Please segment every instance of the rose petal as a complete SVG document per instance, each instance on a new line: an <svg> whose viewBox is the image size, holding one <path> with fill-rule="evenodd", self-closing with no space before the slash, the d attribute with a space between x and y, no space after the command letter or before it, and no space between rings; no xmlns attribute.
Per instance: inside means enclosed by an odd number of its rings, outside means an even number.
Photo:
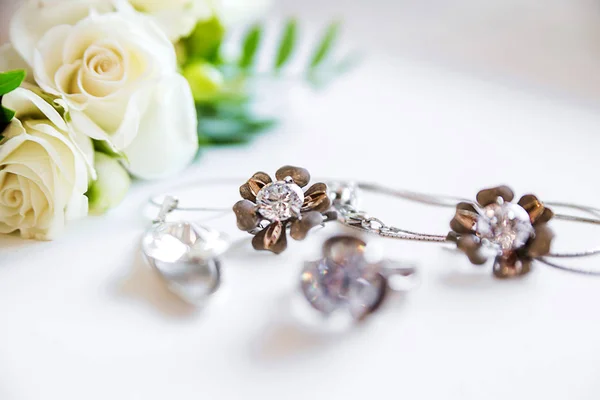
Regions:
<svg viewBox="0 0 600 400"><path fill-rule="evenodd" d="M272 181L268 174L261 172L257 172L243 185L240 188L240 195L245 199L255 202L256 200L256 196L261 189Z"/></svg>
<svg viewBox="0 0 600 400"><path fill-rule="evenodd" d="M2 163L5 164L3 171L12 174L16 176L21 176L36 184L43 193L43 198L52 198L52 186L47 186L43 178L41 178L35 170L31 168L31 163L23 164L14 162L9 164ZM45 181L53 183L53 178L50 180ZM44 168L48 169L50 168L47 164Z"/></svg>
<svg viewBox="0 0 600 400"><path fill-rule="evenodd" d="M310 211L326 212L331 206L331 201L328 195L328 189L326 184L322 183L316 183L311 186L304 194L304 200L302 208L302 212Z"/></svg>
<svg viewBox="0 0 600 400"><path fill-rule="evenodd" d="M32 64L36 81L44 91L56 96L61 96L60 90L56 87L55 76L60 67L64 64L62 56L62 52L65 42L72 31L72 27L67 25L60 25L54 27L47 32L37 45L33 55Z"/></svg>
<svg viewBox="0 0 600 400"><path fill-rule="evenodd" d="M29 89L22 88L18 88L13 91L3 96L2 97L2 105L5 107L16 111L15 118L20 119L25 118L48 119L61 131L67 132L68 128L61 116L54 108L38 95Z"/></svg>
<svg viewBox="0 0 600 400"><path fill-rule="evenodd" d="M93 15L80 21L72 27L73 31L67 38L63 46L63 62L70 63L84 56L84 52L89 46L98 41L114 40L125 45L127 51L148 62L144 69L149 70L154 78L165 74L174 72L178 66L174 47L162 31L148 18L138 13L125 15L121 13L111 13L102 15Z"/></svg>
<svg viewBox="0 0 600 400"><path fill-rule="evenodd" d="M237 225L240 230L246 231L250 231L254 229L259 225L260 219L257 214L257 206L252 202L248 200L244 199L239 201L233 206L233 210L236 216Z"/></svg>
<svg viewBox="0 0 600 400"><path fill-rule="evenodd" d="M26 133L24 128L22 124L18 119L14 118L13 118L2 133L4 139L0 139L1 140L5 141L7 139L15 137L20 135Z"/></svg>
<svg viewBox="0 0 600 400"><path fill-rule="evenodd" d="M275 175L277 180L283 180L287 177L291 177L296 185L303 187L307 185L310 180L310 175L307 169L291 166L287 165L289 166L284 166L277 170Z"/></svg>
<svg viewBox="0 0 600 400"><path fill-rule="evenodd" d="M302 219L294 220L291 224L290 235L293 239L298 240L304 240L310 230L315 227L323 224L324 217L320 212L316 211L312 211L302 215Z"/></svg>
<svg viewBox="0 0 600 400"><path fill-rule="evenodd" d="M109 96L104 98L93 99L87 94L65 96L64 99L71 116L71 125L74 130L81 132L94 139L108 141L117 151L121 151L131 144L138 135L144 114L155 99L155 90L159 82L146 82L138 87L135 92ZM112 118L105 118L108 114ZM81 103L81 99L86 100Z"/></svg>
<svg viewBox="0 0 600 400"><path fill-rule="evenodd" d="M6 43L0 47L0 71L6 71L22 69L26 71L25 81L31 84L35 84L35 81L33 71L31 68L14 48L10 43Z"/></svg>
<svg viewBox="0 0 600 400"><path fill-rule="evenodd" d="M139 129L132 143L123 150L128 160L127 168L130 172L138 177L146 179L153 179L172 175L188 166L196 155L198 149L197 128L197 118L192 94L188 83L181 75L175 74L164 78L154 85L149 104L145 110L138 110L140 119Z"/></svg>
<svg viewBox="0 0 600 400"><path fill-rule="evenodd" d="M261 231L253 238L252 243L255 250L265 250L270 251L276 254L279 254L285 250L287 246L287 242L285 229L285 225L281 222L274 222L266 228Z"/></svg>
<svg viewBox="0 0 600 400"><path fill-rule="evenodd" d="M83 132L92 139L103 141L107 141L112 143L112 137L105 131L100 127L85 113L81 111L72 109L70 112L71 120L71 125L72 129L78 132ZM120 150L124 147L115 146L115 150Z"/></svg>
<svg viewBox="0 0 600 400"><path fill-rule="evenodd" d="M22 192L21 188L20 188L18 176L0 169L0 233L10 233L18 229L23 218L20 212L20 204L15 204L15 202L10 199L17 192Z"/></svg>
<svg viewBox="0 0 600 400"><path fill-rule="evenodd" d="M81 67L77 80L79 90L88 96L99 99L109 97L119 96L119 90L126 90L128 79L131 83L139 78L140 74L137 67L137 63L129 62L130 55L116 39L107 39L98 41L87 48L84 53L83 58L76 61Z"/></svg>
<svg viewBox="0 0 600 400"><path fill-rule="evenodd" d="M476 199L479 204L484 207L491 204L496 202L498 197L501 197L505 202L509 202L513 200L514 196L513 191L507 186L501 186L492 188L481 190L477 195Z"/></svg>
<svg viewBox="0 0 600 400"><path fill-rule="evenodd" d="M460 234L474 233L475 228L477 222L479 218L479 214L473 204L465 202L462 202L456 205L456 212L455 216L450 223L450 226L453 231Z"/></svg>
<svg viewBox="0 0 600 400"><path fill-rule="evenodd" d="M55 26L67 24L73 24L89 15L92 9L96 12L107 12L113 9L112 2L104 0L81 0L67 1L45 0L29 0L23 2L23 4L12 17L9 29L10 38L16 50L26 62L32 65L34 49L36 45L45 33L50 29Z"/></svg>
<svg viewBox="0 0 600 400"><path fill-rule="evenodd" d="M81 60L77 60L72 64L64 64L59 67L54 76L54 85L57 89L60 92L68 94L81 94L82 90L79 89L77 81L78 77L82 64Z"/></svg>
<svg viewBox="0 0 600 400"><path fill-rule="evenodd" d="M151 0L143 1L137 0L135 5L143 7L143 13L151 18L156 23L172 42L176 42L180 38L188 36L194 28L198 22L210 18L213 14L213 4L208 2L202 1L170 2L171 7L165 7L162 3ZM136 13L136 12L128 1L118 1L117 8L122 12Z"/></svg>

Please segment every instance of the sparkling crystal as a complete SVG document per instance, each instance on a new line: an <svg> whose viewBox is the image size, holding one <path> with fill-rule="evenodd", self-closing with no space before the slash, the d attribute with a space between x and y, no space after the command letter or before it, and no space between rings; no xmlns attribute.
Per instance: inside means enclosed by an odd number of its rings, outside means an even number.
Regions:
<svg viewBox="0 0 600 400"><path fill-rule="evenodd" d="M355 319L359 319L374 310L380 304L385 292L385 280L380 273L379 264L371 264L366 261L361 250L349 246L345 249L340 249L339 245L335 250L335 257L326 257L316 262L306 263L301 277L303 294L312 306L325 314L330 314L338 310L347 310Z"/></svg>
<svg viewBox="0 0 600 400"><path fill-rule="evenodd" d="M359 192L358 187L355 183L337 182L328 182L328 194L329 198L333 201L334 205L341 206L347 205L348 206L357 207L358 205Z"/></svg>
<svg viewBox="0 0 600 400"><path fill-rule="evenodd" d="M218 232L185 222L163 222L157 224L147 231L142 240L142 249L148 260L168 283L170 288L185 300L192 303L201 303L212 293L217 289L220 283L220 265L217 256L221 254L227 249L229 242L222 237Z"/></svg>
<svg viewBox="0 0 600 400"><path fill-rule="evenodd" d="M304 200L304 195L302 189L296 184L283 181L278 181L267 185L258 192L256 199L257 205L259 206L258 211L262 216L271 221L285 221L299 214Z"/></svg>
<svg viewBox="0 0 600 400"><path fill-rule="evenodd" d="M523 246L527 242L534 232L528 213L522 207L517 204L507 202L505 203L494 203L484 207L483 214L477 221L476 231L480 237L487 239L493 244L498 246L503 251L513 250Z"/></svg>

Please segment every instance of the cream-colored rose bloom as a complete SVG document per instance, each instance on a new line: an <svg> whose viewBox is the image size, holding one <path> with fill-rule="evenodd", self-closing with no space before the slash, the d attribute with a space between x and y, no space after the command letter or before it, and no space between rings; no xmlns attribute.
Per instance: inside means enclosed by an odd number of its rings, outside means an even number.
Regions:
<svg viewBox="0 0 600 400"><path fill-rule="evenodd" d="M213 14L213 12L210 0L115 0L116 7L121 10L126 10L128 5L139 12L150 16L165 33L170 40L174 42L181 38L189 35L199 21L209 19Z"/></svg>
<svg viewBox="0 0 600 400"><path fill-rule="evenodd" d="M213 11L218 18L226 25L231 25L253 19L258 18L266 12L270 6L272 2L271 0L209 0L213 6Z"/></svg>
<svg viewBox="0 0 600 400"><path fill-rule="evenodd" d="M271 2L270 0L114 0L117 9L127 10L131 8L152 18L165 33L171 41L175 42L181 38L188 36L199 22L215 17L228 26L246 20L255 18L266 11Z"/></svg>
<svg viewBox="0 0 600 400"><path fill-rule="evenodd" d="M3 106L16 111L16 115L3 133L4 138L0 144L0 233L20 232L22 237L49 240L62 231L67 220L87 215L88 203L84 194L88 187L88 171L83 155L71 141L68 134L68 128L58 112L35 93L27 89L19 88L1 98Z"/></svg>
<svg viewBox="0 0 600 400"><path fill-rule="evenodd" d="M65 24L73 24L86 17L92 12L101 13L110 12L116 8L111 0L25 0L22 5L11 18L9 30L12 45L25 61L31 65L33 61L34 48L42 36L50 29L55 26Z"/></svg>
<svg viewBox="0 0 600 400"><path fill-rule="evenodd" d="M128 168L133 174L146 179L162 177L175 173L187 166L197 152L196 115L192 95L186 80L178 73L175 52L172 44L160 29L149 19L136 13L119 12L99 15L94 13L73 25L60 25L49 29L35 46L33 68L36 81L44 91L60 98L59 102L68 110L71 128L94 139L106 141L119 151L124 153L129 161Z"/></svg>

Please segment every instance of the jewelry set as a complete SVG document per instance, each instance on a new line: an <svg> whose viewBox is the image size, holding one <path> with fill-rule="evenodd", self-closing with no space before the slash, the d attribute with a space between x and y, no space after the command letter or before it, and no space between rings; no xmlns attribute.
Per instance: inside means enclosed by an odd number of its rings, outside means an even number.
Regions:
<svg viewBox="0 0 600 400"><path fill-rule="evenodd" d="M387 187L372 183L334 181L309 185L311 176L305 168L285 166L275 172L275 181L265 172L256 172L239 190L242 199L233 205L238 228L251 234L253 249L278 254L286 250L288 233L293 240L303 240L313 228L335 221L364 233L395 239L451 244L464 253L473 265L492 264L495 278L514 278L528 273L535 262L568 271L591 275L600 275L600 271L573 268L556 263L553 259L585 257L600 254L600 248L568 253L553 253L551 247L554 235L549 225L554 219L600 225L600 209L575 204L543 202L532 194L526 194L516 201L513 191L507 186L481 190L473 201L445 196L438 196ZM327 239L323 245L322 257L315 261L306 262L299 279L300 291L312 309L322 315L345 314L358 322L373 313L383 302L390 291L401 291L412 285L391 285L392 280L414 281L417 268L370 253L368 244L362 239L351 235L339 235ZM154 197L149 201L161 209L142 240L142 250L150 265L183 300L195 304L202 304L220 287L222 260L231 244L223 232L188 221L167 221L168 214L176 210L207 211L201 207L181 207L175 197L166 194L159 203ZM361 192L370 192L434 206L455 208L455 213L449 224L451 230L446 234L430 234L411 231L388 225L358 207ZM589 216L553 213L549 206L574 210Z"/></svg>

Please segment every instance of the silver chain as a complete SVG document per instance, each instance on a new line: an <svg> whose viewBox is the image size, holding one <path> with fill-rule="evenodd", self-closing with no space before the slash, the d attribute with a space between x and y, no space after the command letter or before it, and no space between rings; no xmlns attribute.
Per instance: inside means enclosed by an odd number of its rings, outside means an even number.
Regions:
<svg viewBox="0 0 600 400"><path fill-rule="evenodd" d="M440 235L420 233L398 228L385 223L380 219L372 216L367 213L356 208L353 201L341 201L334 199L334 207L339 215L339 220L345 225L364 232L376 234L380 236L398 239L440 243L454 241L451 232L447 235ZM360 189L424 204L445 207L455 207L456 203L462 201L470 202L468 200L450 196L436 195L409 191L404 189L396 189L377 184L363 182L351 184L337 182L339 188L347 188ZM573 252L551 253L545 257L552 258L575 258L591 256L600 254L600 248ZM568 203L547 203L547 204L565 208L570 208L589 213L595 216L600 216L600 209ZM556 219L600 225L600 219L575 216L566 214L555 214ZM547 259L546 264L550 265Z"/></svg>
<svg viewBox="0 0 600 400"><path fill-rule="evenodd" d="M428 242L447 242L447 236L439 235L423 234L402 229L388 225L378 218L371 216L365 212L357 209L352 204L340 204L334 202L334 206L338 214L338 220L347 226L364 232L373 233L383 237L388 237L398 239L423 241Z"/></svg>

